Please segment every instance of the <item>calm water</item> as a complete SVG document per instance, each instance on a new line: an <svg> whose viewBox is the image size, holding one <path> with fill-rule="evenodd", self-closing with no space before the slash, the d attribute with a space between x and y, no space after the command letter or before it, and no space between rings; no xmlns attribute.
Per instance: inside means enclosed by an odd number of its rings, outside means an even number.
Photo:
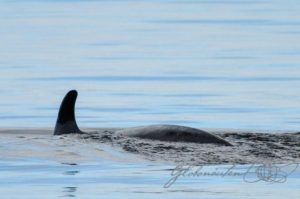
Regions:
<svg viewBox="0 0 300 199"><path fill-rule="evenodd" d="M122 1L92 0L0 0L0 127L53 127L55 122L59 105L64 94L71 89L77 89L79 93L77 112L79 126L90 127L124 127L157 123L179 124L202 128L229 128L295 130L300 130L300 5L298 0L127 0ZM170 189L162 189L162 185L170 176L170 166L160 166L146 164L123 164L102 161L75 165L65 165L46 159L0 157L0 195L9 198L29 198L82 197L106 196L110 198L133 197L151 198L162 196L166 198L198 198L202 196L209 198L280 198L299 198L299 171L290 177L285 184L253 183L245 183L239 178L226 178L213 177L181 179ZM0 150L12 150L15 146L2 144Z"/></svg>
<svg viewBox="0 0 300 199"><path fill-rule="evenodd" d="M271 1L251 0L155 0L151 1L141 0L108 1L54 0L1 0L0 5L0 67L1 71L0 98L0 127L52 127L55 121L59 104L64 94L70 89L77 89L79 93L77 114L80 126L93 127L109 126L120 127L159 123L181 124L195 127L300 130L300 3L296 0L275 0Z"/></svg>
<svg viewBox="0 0 300 199"><path fill-rule="evenodd" d="M109 162L94 163L77 165L64 165L48 161L36 159L28 162L21 159L14 161L7 159L0 161L0 170L1 174L0 183L0 194L6 198L40 198L41 194L46 198L98 198L104 196L108 198L153 198L161 197L169 199L178 198L198 198L203 197L213 199L220 198L267 198L271 199L284 197L292 199L298 198L300 193L299 184L300 170L294 171L292 175L289 175L285 183L270 183L264 182L248 183L244 181L242 177L217 176L179 177L175 183L169 188L163 188L164 184L169 181L171 177L169 169L175 167L151 165L127 164L126 166ZM235 172L245 172L248 166L235 169ZM215 171L216 167L203 168L203 171L210 172ZM225 173L229 167L227 166L219 166L218 168ZM254 176L247 179L251 181L257 180Z"/></svg>

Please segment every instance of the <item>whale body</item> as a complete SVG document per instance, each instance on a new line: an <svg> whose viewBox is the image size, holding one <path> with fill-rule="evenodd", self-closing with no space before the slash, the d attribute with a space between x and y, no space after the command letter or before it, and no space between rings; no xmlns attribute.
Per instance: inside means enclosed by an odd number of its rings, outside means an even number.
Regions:
<svg viewBox="0 0 300 199"><path fill-rule="evenodd" d="M184 142L191 142L203 144L207 143L212 144L217 144L227 146L233 146L229 142L217 136L202 130L184 126L160 124L162 125L153 125L136 127L128 128L117 130L114 133L118 135L138 138L145 139L157 140L161 141ZM75 104L78 94L76 90L72 90L67 93L62 102L59 111L54 131L54 135L59 135L77 133L82 134L86 132L80 130L76 122L75 115Z"/></svg>

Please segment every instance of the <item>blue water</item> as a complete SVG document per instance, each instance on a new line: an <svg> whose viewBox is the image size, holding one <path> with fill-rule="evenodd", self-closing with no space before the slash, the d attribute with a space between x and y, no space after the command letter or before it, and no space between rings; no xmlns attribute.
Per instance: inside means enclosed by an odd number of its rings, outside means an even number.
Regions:
<svg viewBox="0 0 300 199"><path fill-rule="evenodd" d="M300 3L296 0L117 0L0 0L0 127L20 128L25 127L54 127L59 105L65 93L71 89L77 89L79 93L76 113L80 127L125 127L158 123L178 124L201 128L214 128L296 130L300 128ZM170 178L170 170L174 165L152 165L148 163L133 164L110 161L87 162L76 165L65 165L51 159L31 157L28 153L23 159L0 156L0 198L52 198L61 197L94 198L98 197L117 198L151 198L155 197L174 198L299 198L299 171L290 176L286 183L246 183L240 178L205 177L180 179L169 189L163 188L163 184ZM14 154L14 145L1 144L0 150ZM41 150L41 155L48 152L39 145L27 147Z"/></svg>
<svg viewBox="0 0 300 199"><path fill-rule="evenodd" d="M258 1L254 0L168 0L138 1L132 0L120 1L42 0L1 0L0 5L0 67L1 71L0 86L0 127L53 127L61 99L68 90L76 89L80 92L77 107L78 124L85 127L124 127L160 123L179 124L202 128L230 128L253 129L300 130L300 3L295 0Z"/></svg>
<svg viewBox="0 0 300 199"><path fill-rule="evenodd" d="M300 170L295 171L289 175L284 183L274 183L261 181L253 183L245 182L241 176L208 176L186 177L179 177L176 182L166 189L164 186L172 177L170 169L175 168L171 166L161 166L148 164L147 166L138 164L129 164L125 165L108 162L94 163L75 165L68 165L37 159L27 162L22 159L13 161L6 159L0 162L0 194L6 198L40 198L41 194L45 198L98 198L102 197L113 198L151 198L155 197L172 198L201 198L199 197L211 198L282 198L282 196L289 198L298 198L300 192L299 187L299 182ZM214 172L216 168L226 172L229 166L217 166L213 167L204 167L206 172ZM237 172L245 172L248 166L240 167L233 169ZM255 181L257 176L246 178L250 181Z"/></svg>

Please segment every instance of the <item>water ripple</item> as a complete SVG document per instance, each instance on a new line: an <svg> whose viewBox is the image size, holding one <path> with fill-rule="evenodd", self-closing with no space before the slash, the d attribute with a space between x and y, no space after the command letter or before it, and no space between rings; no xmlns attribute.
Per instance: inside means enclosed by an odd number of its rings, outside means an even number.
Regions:
<svg viewBox="0 0 300 199"><path fill-rule="evenodd" d="M63 76L59 77L44 77L26 78L22 78L19 80L36 81L239 81L243 82L244 81L248 82L254 81L252 82L263 81L300 81L300 77L281 77L277 76L251 77L241 77L215 76Z"/></svg>

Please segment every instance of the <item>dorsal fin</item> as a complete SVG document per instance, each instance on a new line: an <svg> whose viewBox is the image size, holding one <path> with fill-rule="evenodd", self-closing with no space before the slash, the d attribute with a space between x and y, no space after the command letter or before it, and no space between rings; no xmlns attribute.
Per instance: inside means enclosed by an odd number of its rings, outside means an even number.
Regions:
<svg viewBox="0 0 300 199"><path fill-rule="evenodd" d="M82 133L82 131L78 128L75 117L75 104L77 96L77 92L76 90L72 90L67 93L62 102L60 107L56 124L54 131L54 135L58 135L74 133Z"/></svg>

